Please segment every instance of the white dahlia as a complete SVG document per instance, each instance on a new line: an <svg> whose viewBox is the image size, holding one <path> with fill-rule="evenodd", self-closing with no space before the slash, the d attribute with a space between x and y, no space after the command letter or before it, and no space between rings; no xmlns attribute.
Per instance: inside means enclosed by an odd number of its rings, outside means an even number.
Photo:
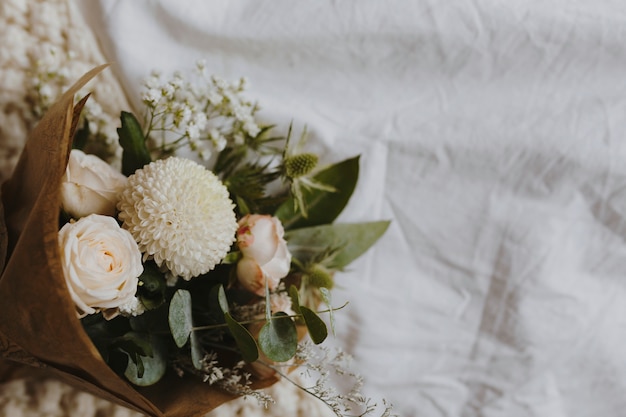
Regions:
<svg viewBox="0 0 626 417"><path fill-rule="evenodd" d="M234 241L237 227L234 205L230 199L227 189L213 173L202 166L190 160L177 157L172 157L153 162L131 175L118 203L119 217L124 227L133 235L145 259L154 259L158 266L167 269L172 275L181 277L187 280L211 270L225 257Z"/></svg>

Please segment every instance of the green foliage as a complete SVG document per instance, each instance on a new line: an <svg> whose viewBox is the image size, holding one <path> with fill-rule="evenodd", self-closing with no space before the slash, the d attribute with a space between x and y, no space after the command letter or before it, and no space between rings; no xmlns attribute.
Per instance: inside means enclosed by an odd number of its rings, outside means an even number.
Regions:
<svg viewBox="0 0 626 417"><path fill-rule="evenodd" d="M285 312L277 312L271 318L261 329L259 336L259 344L262 350L269 359L278 362L285 362L292 358L296 353L298 338L296 326L292 319Z"/></svg>
<svg viewBox="0 0 626 417"><path fill-rule="evenodd" d="M137 296L145 307L149 310L155 309L161 306L166 300L166 291L167 287L165 278L163 274L153 262L146 262L144 265L144 270L139 279L140 283L137 292Z"/></svg>
<svg viewBox="0 0 626 417"><path fill-rule="evenodd" d="M224 314L228 328L236 343L242 355L243 360L247 362L253 362L257 360L259 355L257 345L255 339L245 327L235 320L232 317L227 311Z"/></svg>
<svg viewBox="0 0 626 417"><path fill-rule="evenodd" d="M192 331L190 335L190 346L192 363L195 368L201 370L203 366L202 361L205 355L205 353L200 340L196 332Z"/></svg>
<svg viewBox="0 0 626 417"><path fill-rule="evenodd" d="M228 313L229 311L228 301L226 295L223 285L219 285L218 288L218 295L217 297L219 305L223 313Z"/></svg>
<svg viewBox="0 0 626 417"><path fill-rule="evenodd" d="M306 270L305 277L307 284L316 288L320 288L322 287L331 289L334 285L332 274L325 266L318 264L314 264Z"/></svg>
<svg viewBox="0 0 626 417"><path fill-rule="evenodd" d="M230 176L235 169L248 158L250 152L254 152L259 155L270 155L280 153L280 150L269 146L272 143L282 140L283 138L274 136L270 136L271 130L275 127L272 125L262 127L259 133L255 136L245 135L243 144L239 145L228 145L225 149L220 152L212 171L219 175Z"/></svg>
<svg viewBox="0 0 626 417"><path fill-rule="evenodd" d="M320 344L326 339L328 335L328 331L326 325L322 319L314 312L310 309L304 306L301 306L300 309L305 322L307 327L307 329L312 341L316 344Z"/></svg>
<svg viewBox="0 0 626 417"><path fill-rule="evenodd" d="M73 140L72 145L73 149L83 150L86 146L91 134L89 127L89 123L87 119L83 118L81 127L76 130Z"/></svg>
<svg viewBox="0 0 626 417"><path fill-rule="evenodd" d="M121 127L117 129L120 145L123 149L122 160L122 173L127 176L132 175L136 170L141 168L152 161L146 145L146 140L139 123L133 114L128 112L121 112Z"/></svg>
<svg viewBox="0 0 626 417"><path fill-rule="evenodd" d="M172 336L176 344L179 348L183 347L187 342L192 331L193 327L192 306L191 295L189 291L180 289L175 293L170 302L168 320Z"/></svg>
<svg viewBox="0 0 626 417"><path fill-rule="evenodd" d="M286 230L332 223L342 211L347 204L355 188L358 179L359 169L359 156L332 165L316 174L313 178L315 182L334 188L336 192L332 192L315 188L306 189L302 190L304 203L307 208L308 215L305 217L301 211L296 209L294 195L287 199L275 212L275 216L279 218Z"/></svg>
<svg viewBox="0 0 626 417"><path fill-rule="evenodd" d="M279 177L278 171L268 171L268 166L251 163L246 163L235 168L223 177L223 183L228 189L231 196L237 203L240 214L257 213L263 213L267 211L269 207L276 207L282 199L268 196L266 192L267 186Z"/></svg>
<svg viewBox="0 0 626 417"><path fill-rule="evenodd" d="M291 285L288 290L288 293L290 297L292 304L292 309L298 314L300 314L300 304L298 290L296 286L295 285Z"/></svg>
<svg viewBox="0 0 626 417"><path fill-rule="evenodd" d="M242 355L242 358L247 362L253 362L258 359L258 348L255 339L245 327L234 319L230 314L228 302L223 285L219 285L217 291L217 297L218 303L224 315L225 322L234 340Z"/></svg>
<svg viewBox="0 0 626 417"><path fill-rule="evenodd" d="M329 248L337 248L334 252L332 258L324 262L327 268L341 270L364 253L382 236L389 226L390 221L374 221L376 222L358 223L330 224L287 231L285 237L292 255L304 264L316 261L316 257L321 253L327 252Z"/></svg>
<svg viewBox="0 0 626 417"><path fill-rule="evenodd" d="M130 343L130 347L134 345L136 349L134 347L121 349L129 356L129 360L124 374L129 381L138 386L149 386L159 381L165 373L167 368L167 347L163 340L157 337L145 334L132 332L126 335L126 340Z"/></svg>

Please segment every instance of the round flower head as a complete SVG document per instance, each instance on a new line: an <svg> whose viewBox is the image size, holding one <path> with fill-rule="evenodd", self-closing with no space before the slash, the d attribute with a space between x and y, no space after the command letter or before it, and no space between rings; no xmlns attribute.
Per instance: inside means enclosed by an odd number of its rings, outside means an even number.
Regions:
<svg viewBox="0 0 626 417"><path fill-rule="evenodd" d="M146 259L153 258L159 267L164 267L175 276L180 276L187 280L211 270L225 257L234 241L237 224L233 205L226 188L214 174L202 166L190 160L177 157L171 157L153 162L131 175L118 203L119 215L124 227L133 235Z"/></svg>

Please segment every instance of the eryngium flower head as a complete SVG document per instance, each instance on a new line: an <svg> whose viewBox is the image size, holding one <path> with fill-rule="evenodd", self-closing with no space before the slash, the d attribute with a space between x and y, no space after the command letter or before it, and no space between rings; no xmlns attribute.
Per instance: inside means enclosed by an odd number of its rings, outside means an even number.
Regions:
<svg viewBox="0 0 626 417"><path fill-rule="evenodd" d="M234 241L237 228L234 205L230 199L227 189L213 173L202 166L190 160L177 157L172 157L152 162L129 177L127 186L122 193L118 206L120 219L136 240L146 260L152 258L160 268L165 267L172 275L181 277L187 280L211 270L225 257Z"/></svg>

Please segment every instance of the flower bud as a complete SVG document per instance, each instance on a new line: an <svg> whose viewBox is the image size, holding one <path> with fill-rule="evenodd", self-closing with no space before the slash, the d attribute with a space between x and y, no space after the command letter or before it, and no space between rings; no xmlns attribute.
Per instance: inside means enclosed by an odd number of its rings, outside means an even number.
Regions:
<svg viewBox="0 0 626 417"><path fill-rule="evenodd" d="M289 178L297 178L308 174L317 166L318 160L318 155L311 153L303 153L297 155L291 156L285 159L283 163L284 163L285 175Z"/></svg>
<svg viewBox="0 0 626 417"><path fill-rule="evenodd" d="M248 290L262 296L265 292L266 280L269 290L276 288L280 280L288 274L292 257L283 238L284 232L283 226L277 218L267 215L254 214L243 217L239 222L239 228L237 232L237 244L243 256L237 265L237 276L242 286Z"/></svg>
<svg viewBox="0 0 626 417"><path fill-rule="evenodd" d="M318 288L326 288L331 289L334 285L333 277L333 273L323 266L319 264L315 264L306 269L306 275L307 283L312 286Z"/></svg>

